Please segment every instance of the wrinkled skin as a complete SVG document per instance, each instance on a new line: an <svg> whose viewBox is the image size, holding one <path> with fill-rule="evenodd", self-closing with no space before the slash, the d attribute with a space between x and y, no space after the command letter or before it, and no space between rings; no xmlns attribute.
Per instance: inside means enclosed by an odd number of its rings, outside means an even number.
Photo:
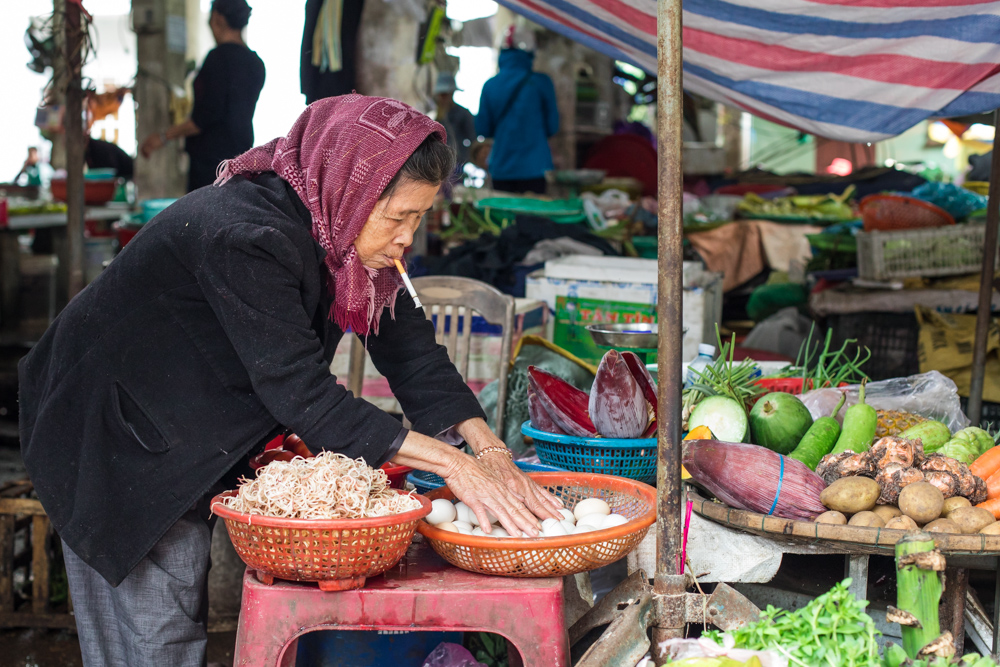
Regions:
<svg viewBox="0 0 1000 667"><path fill-rule="evenodd" d="M842 477L857 476L862 476L874 478L876 474L876 468L873 460L869 452L857 454L852 451L848 451L837 454L831 454L824 457L816 468L816 472L828 485Z"/></svg>
<svg viewBox="0 0 1000 667"><path fill-rule="evenodd" d="M880 438L870 449L870 454L877 468L881 470L892 464L899 464L905 467L911 467L918 464L923 458L923 452L922 443L918 440L909 440L893 436Z"/></svg>

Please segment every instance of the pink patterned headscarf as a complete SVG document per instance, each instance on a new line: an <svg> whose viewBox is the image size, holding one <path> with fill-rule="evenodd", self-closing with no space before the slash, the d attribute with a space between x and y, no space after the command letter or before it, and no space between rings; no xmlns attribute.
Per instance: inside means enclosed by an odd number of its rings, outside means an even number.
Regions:
<svg viewBox="0 0 1000 667"><path fill-rule="evenodd" d="M220 185L236 175L250 176L273 170L294 189L312 215L312 235L325 251L331 292L335 295L330 317L343 331L349 328L359 334L378 333L378 323L384 307L394 308L396 295L402 284L398 272L391 268L376 270L363 266L353 245L384 189L415 150L431 134L435 132L443 143L447 140L444 128L417 110L396 100L352 94L320 100L308 106L285 137L276 139L223 163L215 185Z"/></svg>

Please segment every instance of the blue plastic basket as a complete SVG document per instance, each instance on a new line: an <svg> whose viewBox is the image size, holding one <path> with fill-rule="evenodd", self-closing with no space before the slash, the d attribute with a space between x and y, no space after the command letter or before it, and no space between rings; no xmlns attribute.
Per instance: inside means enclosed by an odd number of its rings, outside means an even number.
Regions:
<svg viewBox="0 0 1000 667"><path fill-rule="evenodd" d="M533 439L537 455L544 464L555 465L572 472L595 473L619 476L651 484L655 483L657 464L657 442L655 438L637 439L586 438L549 433L533 428L528 420L521 427L522 434Z"/></svg>
<svg viewBox="0 0 1000 667"><path fill-rule="evenodd" d="M417 494L423 494L431 490L444 486L444 480L436 474L424 471L415 471L407 476L407 480L415 486ZM521 469L526 472L565 472L567 469L551 465L537 464L518 461L515 464Z"/></svg>

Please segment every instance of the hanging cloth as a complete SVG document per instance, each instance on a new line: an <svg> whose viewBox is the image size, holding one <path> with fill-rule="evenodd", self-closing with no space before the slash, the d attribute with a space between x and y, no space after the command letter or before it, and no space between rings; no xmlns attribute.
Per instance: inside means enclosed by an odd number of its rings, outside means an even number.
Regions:
<svg viewBox="0 0 1000 667"><path fill-rule="evenodd" d="M341 34L343 19L343 0L324 0L313 35L312 64L322 72L339 72L343 67Z"/></svg>

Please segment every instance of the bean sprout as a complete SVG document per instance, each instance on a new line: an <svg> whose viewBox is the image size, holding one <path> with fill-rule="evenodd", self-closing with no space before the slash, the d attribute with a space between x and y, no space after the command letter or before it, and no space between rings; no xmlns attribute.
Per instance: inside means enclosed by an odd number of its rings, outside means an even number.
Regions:
<svg viewBox="0 0 1000 667"><path fill-rule="evenodd" d="M223 503L233 510L252 515L261 515L285 518L321 519L372 518L407 512L421 507L420 501L410 495L398 493L389 486L387 475L383 470L370 467L362 458L353 460L341 454L324 451L312 458L296 457L290 461L273 461L259 469L254 480L243 479L236 495L224 499Z"/></svg>

